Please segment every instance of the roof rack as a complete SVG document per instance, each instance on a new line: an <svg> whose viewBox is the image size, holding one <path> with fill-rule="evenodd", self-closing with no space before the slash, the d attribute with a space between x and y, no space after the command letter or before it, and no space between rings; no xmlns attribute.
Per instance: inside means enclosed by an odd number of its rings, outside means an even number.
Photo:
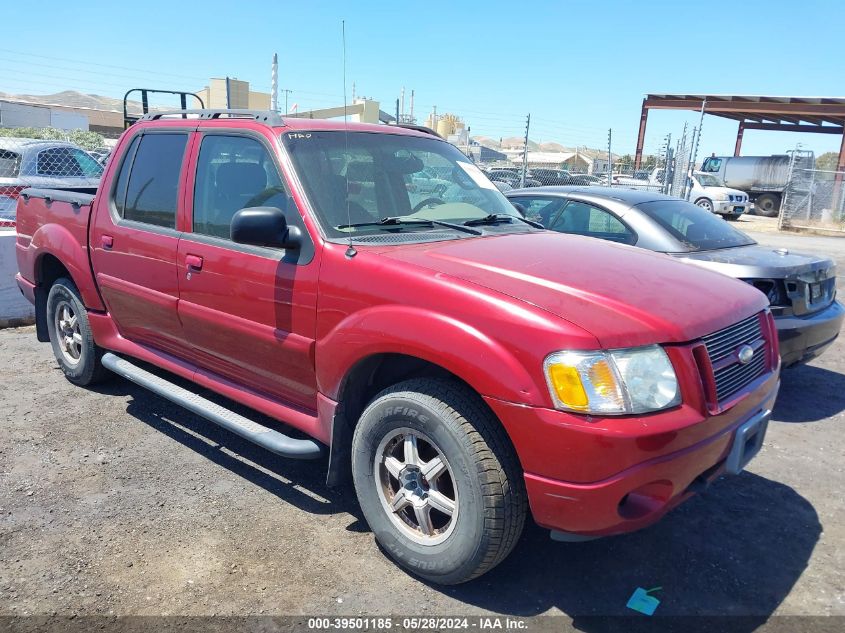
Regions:
<svg viewBox="0 0 845 633"><path fill-rule="evenodd" d="M200 108L205 108L205 104L200 96L195 93L188 92L145 88L134 88L127 91L124 96L123 101L124 129L126 129L142 117L134 114L130 115L128 111L129 99L130 94L140 91L141 97L141 101L142 115L146 115L149 111L149 94L163 94L178 95L180 98L180 105L183 110L187 108L187 100L189 96L194 98L199 102Z"/></svg>
<svg viewBox="0 0 845 633"><path fill-rule="evenodd" d="M395 127L403 128L417 131L423 133L435 136L442 139L443 137L434 130L428 127L414 124L404 123L399 123L392 121L386 124Z"/></svg>
<svg viewBox="0 0 845 633"><path fill-rule="evenodd" d="M251 119L272 126L285 126L284 120L279 114L269 110L225 109L194 109L190 110L177 110L147 113L138 120L145 121L158 120L171 117L190 118L204 120L231 119Z"/></svg>

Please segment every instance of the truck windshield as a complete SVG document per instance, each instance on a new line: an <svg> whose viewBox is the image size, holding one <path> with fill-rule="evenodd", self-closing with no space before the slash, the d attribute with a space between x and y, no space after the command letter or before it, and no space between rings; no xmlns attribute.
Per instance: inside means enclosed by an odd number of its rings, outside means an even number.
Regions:
<svg viewBox="0 0 845 633"><path fill-rule="evenodd" d="M717 177L709 174L696 174L696 177L701 185L704 187L725 187L724 183Z"/></svg>
<svg viewBox="0 0 845 633"><path fill-rule="evenodd" d="M335 238L384 232L444 230L442 223L459 224L496 215L518 216L516 210L482 172L455 147L441 140L401 134L333 131L312 131L308 132L284 132L282 137L312 205L328 235ZM526 225L515 222L508 227Z"/></svg>
<svg viewBox="0 0 845 633"><path fill-rule="evenodd" d="M681 248L676 252L695 252L751 245L756 243L753 239L731 226L719 216L682 200L662 200L643 203L636 206L644 213L679 242Z"/></svg>

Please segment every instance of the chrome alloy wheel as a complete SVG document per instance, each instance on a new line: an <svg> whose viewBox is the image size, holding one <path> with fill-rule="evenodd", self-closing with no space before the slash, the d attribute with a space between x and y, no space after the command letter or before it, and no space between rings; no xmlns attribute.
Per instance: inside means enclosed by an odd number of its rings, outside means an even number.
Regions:
<svg viewBox="0 0 845 633"><path fill-rule="evenodd" d="M401 532L416 543L424 545L436 545L446 540L455 528L459 508L457 491L450 465L443 454L433 441L420 431L400 427L384 437L376 452L374 473L380 500L385 511Z"/></svg>
<svg viewBox="0 0 845 633"><path fill-rule="evenodd" d="M66 362L71 365L75 365L79 362L82 352L82 337L78 318L71 303L62 299L56 307L55 316L55 333L58 339L58 344L62 354Z"/></svg>

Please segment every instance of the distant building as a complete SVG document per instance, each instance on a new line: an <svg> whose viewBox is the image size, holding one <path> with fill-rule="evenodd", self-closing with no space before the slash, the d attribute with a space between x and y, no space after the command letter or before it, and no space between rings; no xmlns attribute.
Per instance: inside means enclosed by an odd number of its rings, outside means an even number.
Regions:
<svg viewBox="0 0 845 633"><path fill-rule="evenodd" d="M47 127L70 130L89 130L89 115L91 111L54 105L43 105L14 100L0 99L0 127L5 128L34 127L38 128ZM97 126L91 126L93 130Z"/></svg>
<svg viewBox="0 0 845 633"><path fill-rule="evenodd" d="M202 99L207 109L241 109L270 110L271 95L267 93L251 91L249 85L250 82L226 77L228 78L211 78L208 85L195 93Z"/></svg>

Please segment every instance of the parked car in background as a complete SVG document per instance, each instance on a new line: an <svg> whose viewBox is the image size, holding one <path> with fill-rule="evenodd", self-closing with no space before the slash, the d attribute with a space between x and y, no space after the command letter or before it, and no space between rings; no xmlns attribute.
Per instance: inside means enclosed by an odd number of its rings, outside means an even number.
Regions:
<svg viewBox="0 0 845 633"><path fill-rule="evenodd" d="M281 117L272 112L202 111L188 122L178 113L150 113L122 134L96 196L33 188L18 200L17 284L36 309L35 336L51 344L58 366L72 383L85 387L113 371L284 458L320 460L331 486L351 480L366 523L389 557L431 583L454 584L474 579L504 560L520 538L528 513L558 538L574 540L628 532L651 524L724 473L739 473L761 447L779 384L777 340L765 297L744 283L644 251L545 230L524 218L464 154L436 135L393 126ZM413 175L429 170L451 183L439 197L410 193ZM256 420L202 396L205 388L274 418ZM753 363L734 358L737 347L750 352Z"/></svg>
<svg viewBox="0 0 845 633"><path fill-rule="evenodd" d="M616 186L636 189L657 191L661 188L661 184L647 177L637 177L632 174L611 174L611 182L612 186Z"/></svg>
<svg viewBox="0 0 845 633"><path fill-rule="evenodd" d="M578 185L582 186L591 184L590 180L585 176L578 174L574 174L566 170L541 168L532 168L531 173L532 179L538 181L544 186Z"/></svg>
<svg viewBox="0 0 845 633"><path fill-rule="evenodd" d="M784 366L808 361L820 355L838 336L845 312L836 298L836 265L831 259L765 247L757 244L753 239L706 210L683 200L651 192L621 188L578 187L511 190L506 195L511 202L518 203L528 219L539 221L551 230L594 237L669 254L681 260L740 279L760 290L768 298L780 340L780 351Z"/></svg>
<svg viewBox="0 0 845 633"><path fill-rule="evenodd" d="M90 155L81 148L71 143L56 141L11 137L0 137L0 222L8 226L14 226L16 202L21 190L29 187L59 189L80 192L95 192L104 168Z"/></svg>
<svg viewBox="0 0 845 633"><path fill-rule="evenodd" d="M812 151L793 151L783 155L761 156L710 156L703 161L701 171L718 177L726 186L738 189L748 194L757 214L774 218L779 212L783 194L789 180L790 164L795 169L813 169L815 165L815 157Z"/></svg>
<svg viewBox="0 0 845 633"><path fill-rule="evenodd" d="M579 176L584 180L585 180L587 185L599 185L606 184L607 180L606 175L586 174Z"/></svg>
<svg viewBox="0 0 845 633"><path fill-rule="evenodd" d="M104 166L106 163L111 153L111 149L107 148L100 148L93 150L88 150L88 153L97 160L98 163Z"/></svg>
<svg viewBox="0 0 845 633"><path fill-rule="evenodd" d="M487 170L486 174L492 182L504 182L514 188L522 187L522 174L521 170L513 169L496 169ZM541 182L533 178L531 170L526 172L524 186L529 187L541 186Z"/></svg>
<svg viewBox="0 0 845 633"><path fill-rule="evenodd" d="M723 216L729 220L737 219L748 210L749 198L745 192L728 187L717 177L711 174L697 172L689 176L690 193L688 197L689 201L706 210Z"/></svg>

